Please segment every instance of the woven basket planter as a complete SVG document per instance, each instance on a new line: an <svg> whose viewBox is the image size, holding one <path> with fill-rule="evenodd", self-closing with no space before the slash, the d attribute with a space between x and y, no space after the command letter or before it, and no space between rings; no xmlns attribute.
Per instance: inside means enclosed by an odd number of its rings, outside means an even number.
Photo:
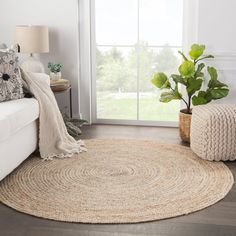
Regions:
<svg viewBox="0 0 236 236"><path fill-rule="evenodd" d="M184 109L180 111L179 116L179 128L180 136L182 140L183 141L189 143L190 143L190 133L191 119L192 115L190 114L184 113L187 111Z"/></svg>

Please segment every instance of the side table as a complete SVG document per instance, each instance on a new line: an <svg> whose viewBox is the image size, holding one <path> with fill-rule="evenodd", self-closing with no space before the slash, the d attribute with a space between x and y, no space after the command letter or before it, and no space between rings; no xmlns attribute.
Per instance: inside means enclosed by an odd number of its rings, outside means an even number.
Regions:
<svg viewBox="0 0 236 236"><path fill-rule="evenodd" d="M67 80L62 79L64 80L60 82L60 80L58 81L51 81L50 84L51 89L54 94L64 93L65 92L69 92L70 114L71 119L73 114L72 107L72 91L70 82Z"/></svg>

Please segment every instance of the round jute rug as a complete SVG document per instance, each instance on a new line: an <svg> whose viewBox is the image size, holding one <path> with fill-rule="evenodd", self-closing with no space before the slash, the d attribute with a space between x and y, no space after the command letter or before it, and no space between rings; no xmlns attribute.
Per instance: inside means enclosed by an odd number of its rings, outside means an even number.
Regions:
<svg viewBox="0 0 236 236"><path fill-rule="evenodd" d="M202 160L195 155L189 148L177 145L161 144L155 141L94 139L86 141L88 152L73 158L63 159L56 159L52 161L44 161L37 157L30 158L15 171L0 183L0 200L5 204L19 211L39 217L62 221L92 223L126 223L150 221L173 217L190 213L207 207L224 198L231 188L234 182L232 174L223 163L210 162Z"/></svg>

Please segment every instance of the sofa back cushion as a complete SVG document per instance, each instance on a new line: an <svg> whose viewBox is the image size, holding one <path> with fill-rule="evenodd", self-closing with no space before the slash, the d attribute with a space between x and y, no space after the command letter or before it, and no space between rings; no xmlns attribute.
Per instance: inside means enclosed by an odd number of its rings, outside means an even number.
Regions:
<svg viewBox="0 0 236 236"><path fill-rule="evenodd" d="M8 48L4 45L0 45L0 102L17 99L19 99L23 97L23 92L21 75L20 71L18 58L16 54L17 52L17 45L11 48Z"/></svg>

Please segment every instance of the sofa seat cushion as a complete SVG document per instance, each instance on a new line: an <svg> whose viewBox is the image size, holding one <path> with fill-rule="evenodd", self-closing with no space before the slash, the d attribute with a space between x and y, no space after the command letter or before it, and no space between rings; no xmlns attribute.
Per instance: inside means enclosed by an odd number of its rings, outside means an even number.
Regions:
<svg viewBox="0 0 236 236"><path fill-rule="evenodd" d="M18 131L39 117L39 106L37 100L33 98L22 98L24 99L14 100L8 101L0 103L0 142L5 140Z"/></svg>

